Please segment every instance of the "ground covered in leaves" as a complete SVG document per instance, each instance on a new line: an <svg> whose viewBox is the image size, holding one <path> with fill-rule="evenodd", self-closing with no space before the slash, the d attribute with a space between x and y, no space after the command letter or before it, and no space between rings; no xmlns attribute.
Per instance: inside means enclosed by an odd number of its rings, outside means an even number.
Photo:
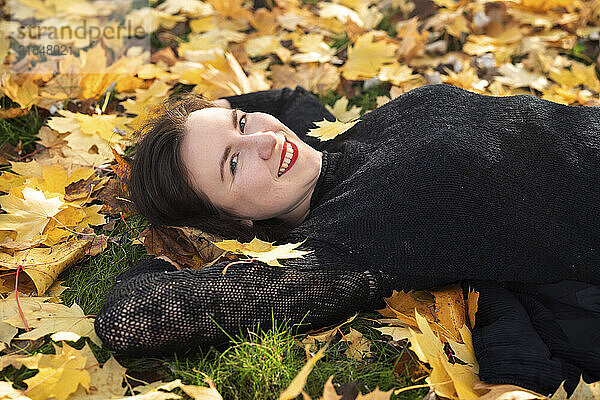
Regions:
<svg viewBox="0 0 600 400"><path fill-rule="evenodd" d="M2 166L0 177L0 284L0 399L115 399L133 395L137 399L202 398L249 399L291 398L367 399L460 398L541 398L537 394L506 385L489 386L479 381L469 331L476 317L477 292L465 296L455 287L411 293L395 293L385 310L359 315L339 326L308 335L296 335L290 321L273 321L271 329L231 333L231 346L164 358L129 358L104 349L93 330L93 319L116 276L141 259L164 253L183 267L198 268L223 258L255 258L286 267L281 255L299 254L262 243L230 243L190 228L151 226L132 211L122 181L128 174L127 159L134 146L132 132L153 108L169 95L192 90L210 99L273 88L302 86L316 95L338 120L334 122L320 121L310 135L325 141L342 134L359 116L414 88L426 84L445 83L490 96L530 94L567 105L600 106L600 0L474 0L337 0L333 1L285 0L170 0L118 2L78 0L12 0L1 3L4 19L0 28L0 162ZM600 387L582 384L572 398L599 398ZM129 27L127 33L117 37L107 34L107 27ZM67 36L68 28L86 26L84 37ZM552 398L566 398L560 390Z"/></svg>

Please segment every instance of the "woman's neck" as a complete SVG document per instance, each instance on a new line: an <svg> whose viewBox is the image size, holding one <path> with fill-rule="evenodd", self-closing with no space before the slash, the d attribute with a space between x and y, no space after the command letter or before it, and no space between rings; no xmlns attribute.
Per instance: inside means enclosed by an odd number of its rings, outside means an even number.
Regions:
<svg viewBox="0 0 600 400"><path fill-rule="evenodd" d="M311 182L309 190L303 200L294 209L287 213L280 216L279 219L281 219L286 227L294 228L302 224L302 222L306 219L310 212L310 207L312 196L315 190L318 180L322 166L322 153L318 151L319 157L319 166L318 173Z"/></svg>

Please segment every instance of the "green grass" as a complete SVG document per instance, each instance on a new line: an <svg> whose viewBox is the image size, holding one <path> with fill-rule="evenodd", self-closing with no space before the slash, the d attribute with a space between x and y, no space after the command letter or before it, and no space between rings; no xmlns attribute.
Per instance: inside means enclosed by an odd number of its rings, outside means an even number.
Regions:
<svg viewBox="0 0 600 400"><path fill-rule="evenodd" d="M23 116L6 120L0 118L0 146L6 143L16 147L20 142L23 147L23 155L28 154L35 150L35 143L38 137L38 132L42 125L43 121L37 108L33 107L28 114ZM5 97L0 100L1 107L12 107L7 103L11 102Z"/></svg>
<svg viewBox="0 0 600 400"><path fill-rule="evenodd" d="M64 303L69 306L76 302L84 311L86 315L97 314L102 300L114 284L116 276L143 258L147 258L147 254L142 244L132 244L132 240L147 226L147 222L139 215L135 215L127 219L127 226L120 220L112 232L104 231L100 229L96 232L117 239L117 243L109 242L107 247L103 252L96 256L81 260L77 265L72 267L59 276L58 280L65 280L63 285L69 287L62 295Z"/></svg>
<svg viewBox="0 0 600 400"><path fill-rule="evenodd" d="M205 375L211 378L223 397L244 400L275 399L290 383L300 370L306 361L305 352L300 342L306 335L294 335L285 321L280 323L273 321L271 329L265 332L251 333L234 338L230 347L221 351L212 348L199 354L182 359L175 359L169 364L174 377L193 384L203 385ZM323 358L317 362L308 379L305 390L312 398L319 398L322 394L324 385L332 374L334 386L354 382L362 393L372 392L377 387L384 391L411 385L410 378L394 376L393 370L395 361L405 349L393 346L370 326L376 324L361 317L373 318L376 314L362 314L351 325L341 328L346 335L352 326L372 341L372 357L360 361L347 358L344 353L348 347L347 342L339 341L340 335L330 344ZM391 397L395 399L420 399L427 393L428 389L416 389Z"/></svg>

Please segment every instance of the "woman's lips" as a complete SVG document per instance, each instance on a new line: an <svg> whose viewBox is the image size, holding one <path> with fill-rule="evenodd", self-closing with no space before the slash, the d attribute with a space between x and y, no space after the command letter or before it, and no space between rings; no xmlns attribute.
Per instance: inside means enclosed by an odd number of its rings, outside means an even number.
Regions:
<svg viewBox="0 0 600 400"><path fill-rule="evenodd" d="M298 156L298 150L297 146L293 143L286 140L283 147L280 162L278 169L278 176L280 176L286 173L287 173L294 164ZM283 174L279 175L279 170L280 170L285 158L285 156L287 152L287 148L288 144L292 146L293 154L291 159L286 169L283 173Z"/></svg>

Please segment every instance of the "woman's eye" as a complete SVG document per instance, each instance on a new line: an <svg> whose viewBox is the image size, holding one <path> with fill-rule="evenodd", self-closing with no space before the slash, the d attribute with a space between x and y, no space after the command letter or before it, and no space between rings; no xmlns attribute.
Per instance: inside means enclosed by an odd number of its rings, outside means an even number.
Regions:
<svg viewBox="0 0 600 400"><path fill-rule="evenodd" d="M230 165L232 176L233 174L234 176L237 165L237 161L238 153L231 158ZM234 161L235 159L235 163Z"/></svg>
<svg viewBox="0 0 600 400"><path fill-rule="evenodd" d="M244 132L245 124L246 124L245 119L246 121L246 115L244 114L240 119L239 123L240 129L243 133ZM242 122L244 126L242 128Z"/></svg>

